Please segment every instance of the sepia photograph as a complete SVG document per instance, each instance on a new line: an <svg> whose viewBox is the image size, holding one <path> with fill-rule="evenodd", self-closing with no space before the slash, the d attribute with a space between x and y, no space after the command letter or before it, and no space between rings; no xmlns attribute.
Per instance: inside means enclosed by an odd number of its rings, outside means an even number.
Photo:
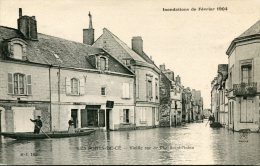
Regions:
<svg viewBox="0 0 260 166"><path fill-rule="evenodd" d="M0 0L0 165L260 165L260 0L252 0L120 0Z"/></svg>

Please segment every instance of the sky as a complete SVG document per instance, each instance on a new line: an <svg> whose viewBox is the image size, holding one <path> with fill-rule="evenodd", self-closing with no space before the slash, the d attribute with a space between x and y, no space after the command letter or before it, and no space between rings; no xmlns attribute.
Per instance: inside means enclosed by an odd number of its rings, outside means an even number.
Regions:
<svg viewBox="0 0 260 166"><path fill-rule="evenodd" d="M134 36L141 36L143 40L144 50L154 61L157 66L164 63L168 69L174 70L175 76L180 75L181 79L183 85L192 89L201 90L204 101L204 108L210 108L210 100L211 82L217 74L217 68L218 64L228 64L228 58L225 52L233 39L241 34L260 19L260 0L221 0L219 1L213 0L129 0L45 0L0 0L0 25L17 28L18 8L23 8L23 15L35 16L37 21L37 26L38 32L78 42L82 42L83 38L83 33L82 29L87 28L89 23L88 12L91 11L96 40L102 33L103 28L107 28L131 48L131 38ZM195 11L163 11L163 8L167 9L172 8L193 8L198 9ZM198 11L199 8L216 8L212 11ZM217 11L217 7L224 7L228 9L224 11Z"/></svg>

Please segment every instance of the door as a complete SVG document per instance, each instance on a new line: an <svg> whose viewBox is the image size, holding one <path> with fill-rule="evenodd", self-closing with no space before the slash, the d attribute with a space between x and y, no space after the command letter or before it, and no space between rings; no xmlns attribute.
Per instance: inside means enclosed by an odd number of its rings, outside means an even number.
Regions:
<svg viewBox="0 0 260 166"><path fill-rule="evenodd" d="M77 124L78 120L78 116L77 111L79 110L75 109L71 109L71 116L73 119L74 126L76 129L78 125Z"/></svg>
<svg viewBox="0 0 260 166"><path fill-rule="evenodd" d="M87 110L85 109L81 109L81 127L87 127Z"/></svg>
<svg viewBox="0 0 260 166"><path fill-rule="evenodd" d="M94 109L88 109L87 112L87 125L90 126L94 127L98 127L98 110Z"/></svg>

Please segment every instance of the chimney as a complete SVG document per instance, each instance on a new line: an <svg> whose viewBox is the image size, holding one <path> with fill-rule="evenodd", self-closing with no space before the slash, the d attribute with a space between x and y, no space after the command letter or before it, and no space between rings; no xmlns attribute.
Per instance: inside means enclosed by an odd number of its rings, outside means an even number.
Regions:
<svg viewBox="0 0 260 166"><path fill-rule="evenodd" d="M163 65L160 65L160 69L161 71L165 71L165 64L161 64Z"/></svg>
<svg viewBox="0 0 260 166"><path fill-rule="evenodd" d="M29 17L31 16L23 16L22 13L22 8L19 8L19 17L17 21L18 25L18 30L23 34L26 39L31 40L38 40L37 31L37 22L35 18L35 16Z"/></svg>
<svg viewBox="0 0 260 166"><path fill-rule="evenodd" d="M176 78L176 83L177 81L180 85L181 83L181 79L179 75L177 75Z"/></svg>
<svg viewBox="0 0 260 166"><path fill-rule="evenodd" d="M89 11L88 17L89 15L89 28L87 29L83 29L83 43L89 45L93 45L94 43L94 30L92 24L92 16L90 12Z"/></svg>
<svg viewBox="0 0 260 166"><path fill-rule="evenodd" d="M19 18L22 17L22 8L19 8Z"/></svg>
<svg viewBox="0 0 260 166"><path fill-rule="evenodd" d="M135 36L137 37L133 37L132 40L132 50L134 50L137 54L142 55L143 53L143 41L141 37L142 36Z"/></svg>

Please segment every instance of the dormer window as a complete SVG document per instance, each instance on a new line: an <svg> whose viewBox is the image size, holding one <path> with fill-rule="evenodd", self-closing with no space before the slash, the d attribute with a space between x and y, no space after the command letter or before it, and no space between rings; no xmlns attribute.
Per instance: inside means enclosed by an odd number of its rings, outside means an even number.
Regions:
<svg viewBox="0 0 260 166"><path fill-rule="evenodd" d="M23 52L22 45L16 43L14 44L13 45L13 54L15 59L22 59L23 55Z"/></svg>
<svg viewBox="0 0 260 166"><path fill-rule="evenodd" d="M26 60L26 42L21 39L17 38L13 38L15 39L11 39L8 44L8 48L10 57L16 59L22 60Z"/></svg>
<svg viewBox="0 0 260 166"><path fill-rule="evenodd" d="M106 58L104 57L100 57L100 70L104 71L105 69L106 71Z"/></svg>
<svg viewBox="0 0 260 166"><path fill-rule="evenodd" d="M102 71L108 70L108 58L105 56L97 56L97 68Z"/></svg>

